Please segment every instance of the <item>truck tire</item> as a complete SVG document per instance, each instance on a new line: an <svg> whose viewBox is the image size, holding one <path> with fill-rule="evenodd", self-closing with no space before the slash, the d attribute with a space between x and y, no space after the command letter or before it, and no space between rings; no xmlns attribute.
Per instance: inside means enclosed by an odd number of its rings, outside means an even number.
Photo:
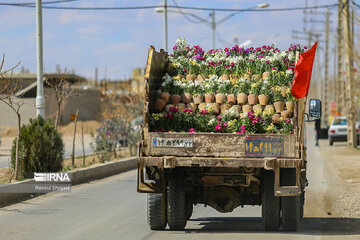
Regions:
<svg viewBox="0 0 360 240"><path fill-rule="evenodd" d="M193 204L192 200L188 194L186 197L186 218L187 220L191 218L193 211Z"/></svg>
<svg viewBox="0 0 360 240"><path fill-rule="evenodd" d="M300 225L301 211L301 201L300 196L291 196L289 197L281 197L282 217L282 222L283 230L286 231L297 231ZM296 184L296 169L292 168L287 168L289 169L281 169L281 174L280 179L282 187L283 186L292 186Z"/></svg>
<svg viewBox="0 0 360 240"><path fill-rule="evenodd" d="M184 229L187 221L186 214L186 198L184 189L183 184L181 181L175 179L171 179L168 181L167 194L167 215L168 223L170 230L178 231Z"/></svg>
<svg viewBox="0 0 360 240"><path fill-rule="evenodd" d="M147 221L149 226L151 230L164 230L166 226L167 222L166 215L166 195L164 194L152 193L148 193L147 196Z"/></svg>
<svg viewBox="0 0 360 240"><path fill-rule="evenodd" d="M304 219L303 218L304 212L305 196L305 191L303 190L301 195L300 198L300 220Z"/></svg>
<svg viewBox="0 0 360 240"><path fill-rule="evenodd" d="M330 138L329 141L329 145L332 146L334 141L334 140Z"/></svg>
<svg viewBox="0 0 360 240"><path fill-rule="evenodd" d="M262 218L265 231L276 231L279 229L280 223L280 198L275 196L274 195L274 181L275 177L274 172L266 170L263 171L262 195Z"/></svg>

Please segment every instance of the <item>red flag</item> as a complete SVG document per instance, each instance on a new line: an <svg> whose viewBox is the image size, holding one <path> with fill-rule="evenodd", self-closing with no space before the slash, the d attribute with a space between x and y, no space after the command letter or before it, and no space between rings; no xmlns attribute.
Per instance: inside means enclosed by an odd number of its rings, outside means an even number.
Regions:
<svg viewBox="0 0 360 240"><path fill-rule="evenodd" d="M308 94L310 84L311 76L315 54L316 53L317 41L311 48L311 49L303 53L301 53L299 59L296 64L295 69L295 75L291 91L291 95L297 98L302 98L307 96Z"/></svg>

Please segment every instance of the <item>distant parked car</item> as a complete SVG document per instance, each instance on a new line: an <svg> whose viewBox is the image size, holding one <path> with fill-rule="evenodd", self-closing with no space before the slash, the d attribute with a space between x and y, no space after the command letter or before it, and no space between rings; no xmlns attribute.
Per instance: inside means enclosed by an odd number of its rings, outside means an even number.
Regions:
<svg viewBox="0 0 360 240"><path fill-rule="evenodd" d="M331 123L331 124L329 128L328 133L329 144L332 145L336 141L347 141L347 118L344 116L336 116ZM360 138L360 125L358 121L356 123L357 143L359 146Z"/></svg>

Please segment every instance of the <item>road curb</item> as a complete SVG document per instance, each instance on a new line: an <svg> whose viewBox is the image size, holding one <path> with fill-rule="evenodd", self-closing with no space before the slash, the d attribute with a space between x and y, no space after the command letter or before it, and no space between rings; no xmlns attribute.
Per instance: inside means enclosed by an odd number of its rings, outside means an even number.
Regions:
<svg viewBox="0 0 360 240"><path fill-rule="evenodd" d="M100 179L114 175L123 172L135 169L137 167L136 158L129 158L106 163L100 165L68 172L70 175L72 185L75 185L88 182L93 180ZM14 193L18 189L19 189L25 184L29 184L34 183L33 179L23 181L9 184L0 185L0 207L5 207L3 206L9 205L15 202L20 202L30 198L32 198L43 194L25 193Z"/></svg>

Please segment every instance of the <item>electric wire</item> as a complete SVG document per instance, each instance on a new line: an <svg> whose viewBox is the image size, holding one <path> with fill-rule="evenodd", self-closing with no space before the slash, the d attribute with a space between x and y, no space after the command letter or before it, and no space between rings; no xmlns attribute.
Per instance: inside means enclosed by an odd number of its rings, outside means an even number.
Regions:
<svg viewBox="0 0 360 240"><path fill-rule="evenodd" d="M181 14L190 22L196 24L204 23L205 22L209 22L207 21L210 16L210 15L205 19L201 19L200 17L196 17L198 20L199 18L199 21L195 21L186 15L189 15L193 17L195 17L188 13L184 13L181 8L180 8L175 0L173 0L173 1L179 12Z"/></svg>
<svg viewBox="0 0 360 240"><path fill-rule="evenodd" d="M32 3L28 2L24 3L26 2L20 3L20 2L18 3L0 3L0 5L17 6L25 6L23 7L27 6L31 6L36 4L32 2L30 2ZM79 1L80 0L56 0L52 1L42 2L42 4L52 4L63 3Z"/></svg>

